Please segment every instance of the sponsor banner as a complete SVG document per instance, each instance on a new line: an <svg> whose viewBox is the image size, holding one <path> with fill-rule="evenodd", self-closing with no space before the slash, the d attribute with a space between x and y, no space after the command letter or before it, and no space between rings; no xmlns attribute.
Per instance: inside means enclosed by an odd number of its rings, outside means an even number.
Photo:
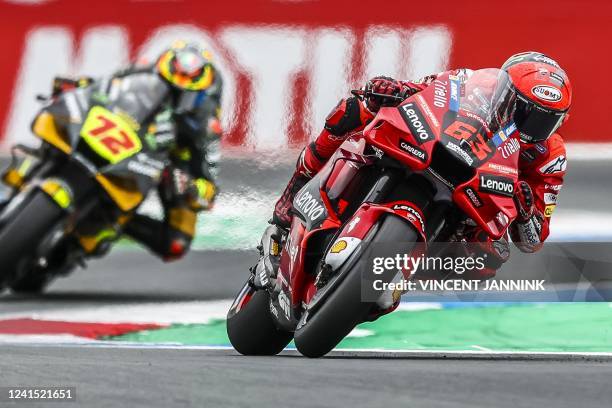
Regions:
<svg viewBox="0 0 612 408"><path fill-rule="evenodd" d="M610 38L612 27L604 18L612 14L612 3L601 3L595 8L584 7L579 0L570 0L551 9L546 3L523 2L520 23L500 29L500 17L508 14L505 6L480 0L459 5L449 0L442 0L426 13L408 8L398 0L399 12L388 14L388 8L374 8L366 13L341 1L329 2L261 0L257 1L203 2L194 0L145 2L122 0L110 0L94 4L64 0L0 0L0 34L3 40L3 62L0 66L0 135L3 148L12 143L32 141L28 127L38 107L34 99L36 94L49 92L53 74L103 76L134 60L155 58L163 48L178 38L196 41L211 50L225 80L223 123L226 131L225 146L239 146L257 150L270 150L301 145L320 130L326 115L339 99L373 75L387 75L404 79L417 78L453 67L499 67L510 54L526 50L540 50L557 59L568 73L577 94L570 119L562 132L567 141L609 141L612 137L607 130L607 95L592 84L592 73L612 62L612 55L597 52L595 39ZM557 97L544 88L532 91L544 99ZM597 58L582 58L589 53Z"/></svg>
<svg viewBox="0 0 612 408"><path fill-rule="evenodd" d="M400 149L408 153L414 157L418 160L424 163L428 160L428 156L427 152L400 138L399 145Z"/></svg>
<svg viewBox="0 0 612 408"><path fill-rule="evenodd" d="M416 105L415 103L410 102L399 107L399 110L404 120L408 126L412 135L417 142L417 143L422 144L435 139L435 135L426 120L420 109Z"/></svg>
<svg viewBox="0 0 612 408"><path fill-rule="evenodd" d="M512 197L514 193L514 181L509 178L487 174L480 174L479 181L480 179L479 187L479 191L487 192L492 194L510 197Z"/></svg>

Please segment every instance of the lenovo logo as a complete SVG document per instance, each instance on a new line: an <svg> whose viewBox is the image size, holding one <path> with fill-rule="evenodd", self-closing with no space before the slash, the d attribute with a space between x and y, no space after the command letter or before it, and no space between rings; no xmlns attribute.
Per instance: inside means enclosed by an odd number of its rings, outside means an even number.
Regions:
<svg viewBox="0 0 612 408"><path fill-rule="evenodd" d="M497 195L512 197L514 193L514 183L512 179L507 178L499 176L490 175L486 174L481 174L480 177L479 191L482 191Z"/></svg>

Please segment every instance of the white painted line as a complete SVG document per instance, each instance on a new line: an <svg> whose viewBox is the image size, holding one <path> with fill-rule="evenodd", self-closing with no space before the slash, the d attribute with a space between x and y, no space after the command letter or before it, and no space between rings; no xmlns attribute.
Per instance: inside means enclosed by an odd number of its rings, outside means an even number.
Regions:
<svg viewBox="0 0 612 408"><path fill-rule="evenodd" d="M379 349L375 348L369 349L351 349L341 348L332 350L329 356L339 357L372 358L393 358L462 359L478 358L483 359L506 359L575 360L597 359L612 360L612 352L564 352L542 351L494 351L472 350L423 350ZM176 344L137 343L99 341L95 342L73 343L54 343L50 344L40 343L14 344L19 346L38 347L42 346L57 347L86 347L99 348L169 350L233 351L232 346L174 345ZM295 348L286 348L280 355L300 356ZM238 354L235 350L232 354Z"/></svg>
<svg viewBox="0 0 612 408"><path fill-rule="evenodd" d="M16 334L0 334L0 344L19 344L23 343L38 344L79 344L96 342L94 340L69 334L52 334L54 335L38 334L34 335L30 334L26 335Z"/></svg>
<svg viewBox="0 0 612 408"><path fill-rule="evenodd" d="M231 305L232 300L218 300L216 301L199 301L129 304L89 307L78 309L72 308L8 313L0 314L0 320L27 318L42 320L73 322L102 323L163 324L205 324L217 319L224 319Z"/></svg>
<svg viewBox="0 0 612 408"><path fill-rule="evenodd" d="M348 337L359 338L371 336L375 334L375 332L371 330L359 328L355 328L346 336Z"/></svg>
<svg viewBox="0 0 612 408"><path fill-rule="evenodd" d="M413 312L418 311L435 310L439 310L443 308L442 303L436 302L401 302L396 311L409 311Z"/></svg>

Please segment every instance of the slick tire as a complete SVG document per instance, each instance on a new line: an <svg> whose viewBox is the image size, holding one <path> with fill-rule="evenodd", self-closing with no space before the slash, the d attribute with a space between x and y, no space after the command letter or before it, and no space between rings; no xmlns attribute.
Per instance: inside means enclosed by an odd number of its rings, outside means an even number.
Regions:
<svg viewBox="0 0 612 408"><path fill-rule="evenodd" d="M33 295L42 293L50 281L50 280L46 274L36 274L36 271L31 271L25 275L15 280L10 284L10 288L13 293L22 294Z"/></svg>
<svg viewBox="0 0 612 408"><path fill-rule="evenodd" d="M295 345L299 352L306 357L315 358L321 357L328 353L360 323L365 319L375 304L362 301L362 293L361 289L362 281L361 271L356 267L356 263L347 261L346 267L350 268L345 277L324 302L294 334ZM404 221L394 216L387 216L382 221L378 230L366 246L355 256L362 256L374 244L406 242L416 242L418 237L414 229ZM394 256L391 254L380 254L377 251L376 256ZM338 273L343 274L342 268Z"/></svg>
<svg viewBox="0 0 612 408"><path fill-rule="evenodd" d="M269 293L264 290L259 290L254 293L251 298L245 306L232 316L228 316L227 323L227 333L231 343L235 350L244 355L265 355L269 356L278 354L288 345L292 338L292 333L278 330L274 322L271 314L269 305L270 301Z"/></svg>
<svg viewBox="0 0 612 408"><path fill-rule="evenodd" d="M18 267L28 260L27 257L33 256L39 244L46 234L62 216L62 211L43 191L35 191L29 199L19 208L15 210L10 220L5 224L0 232L0 283L4 282L10 286L18 271Z"/></svg>

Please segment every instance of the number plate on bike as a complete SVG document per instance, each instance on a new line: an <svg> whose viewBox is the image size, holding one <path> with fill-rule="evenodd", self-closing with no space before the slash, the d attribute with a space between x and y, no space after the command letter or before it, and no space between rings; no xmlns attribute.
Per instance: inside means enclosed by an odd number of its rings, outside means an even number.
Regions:
<svg viewBox="0 0 612 408"><path fill-rule="evenodd" d="M100 106L94 106L89 112L81 131L81 136L96 153L113 164L115 164L133 155L142 149L142 145L140 139L135 131L127 121L118 115Z"/></svg>

